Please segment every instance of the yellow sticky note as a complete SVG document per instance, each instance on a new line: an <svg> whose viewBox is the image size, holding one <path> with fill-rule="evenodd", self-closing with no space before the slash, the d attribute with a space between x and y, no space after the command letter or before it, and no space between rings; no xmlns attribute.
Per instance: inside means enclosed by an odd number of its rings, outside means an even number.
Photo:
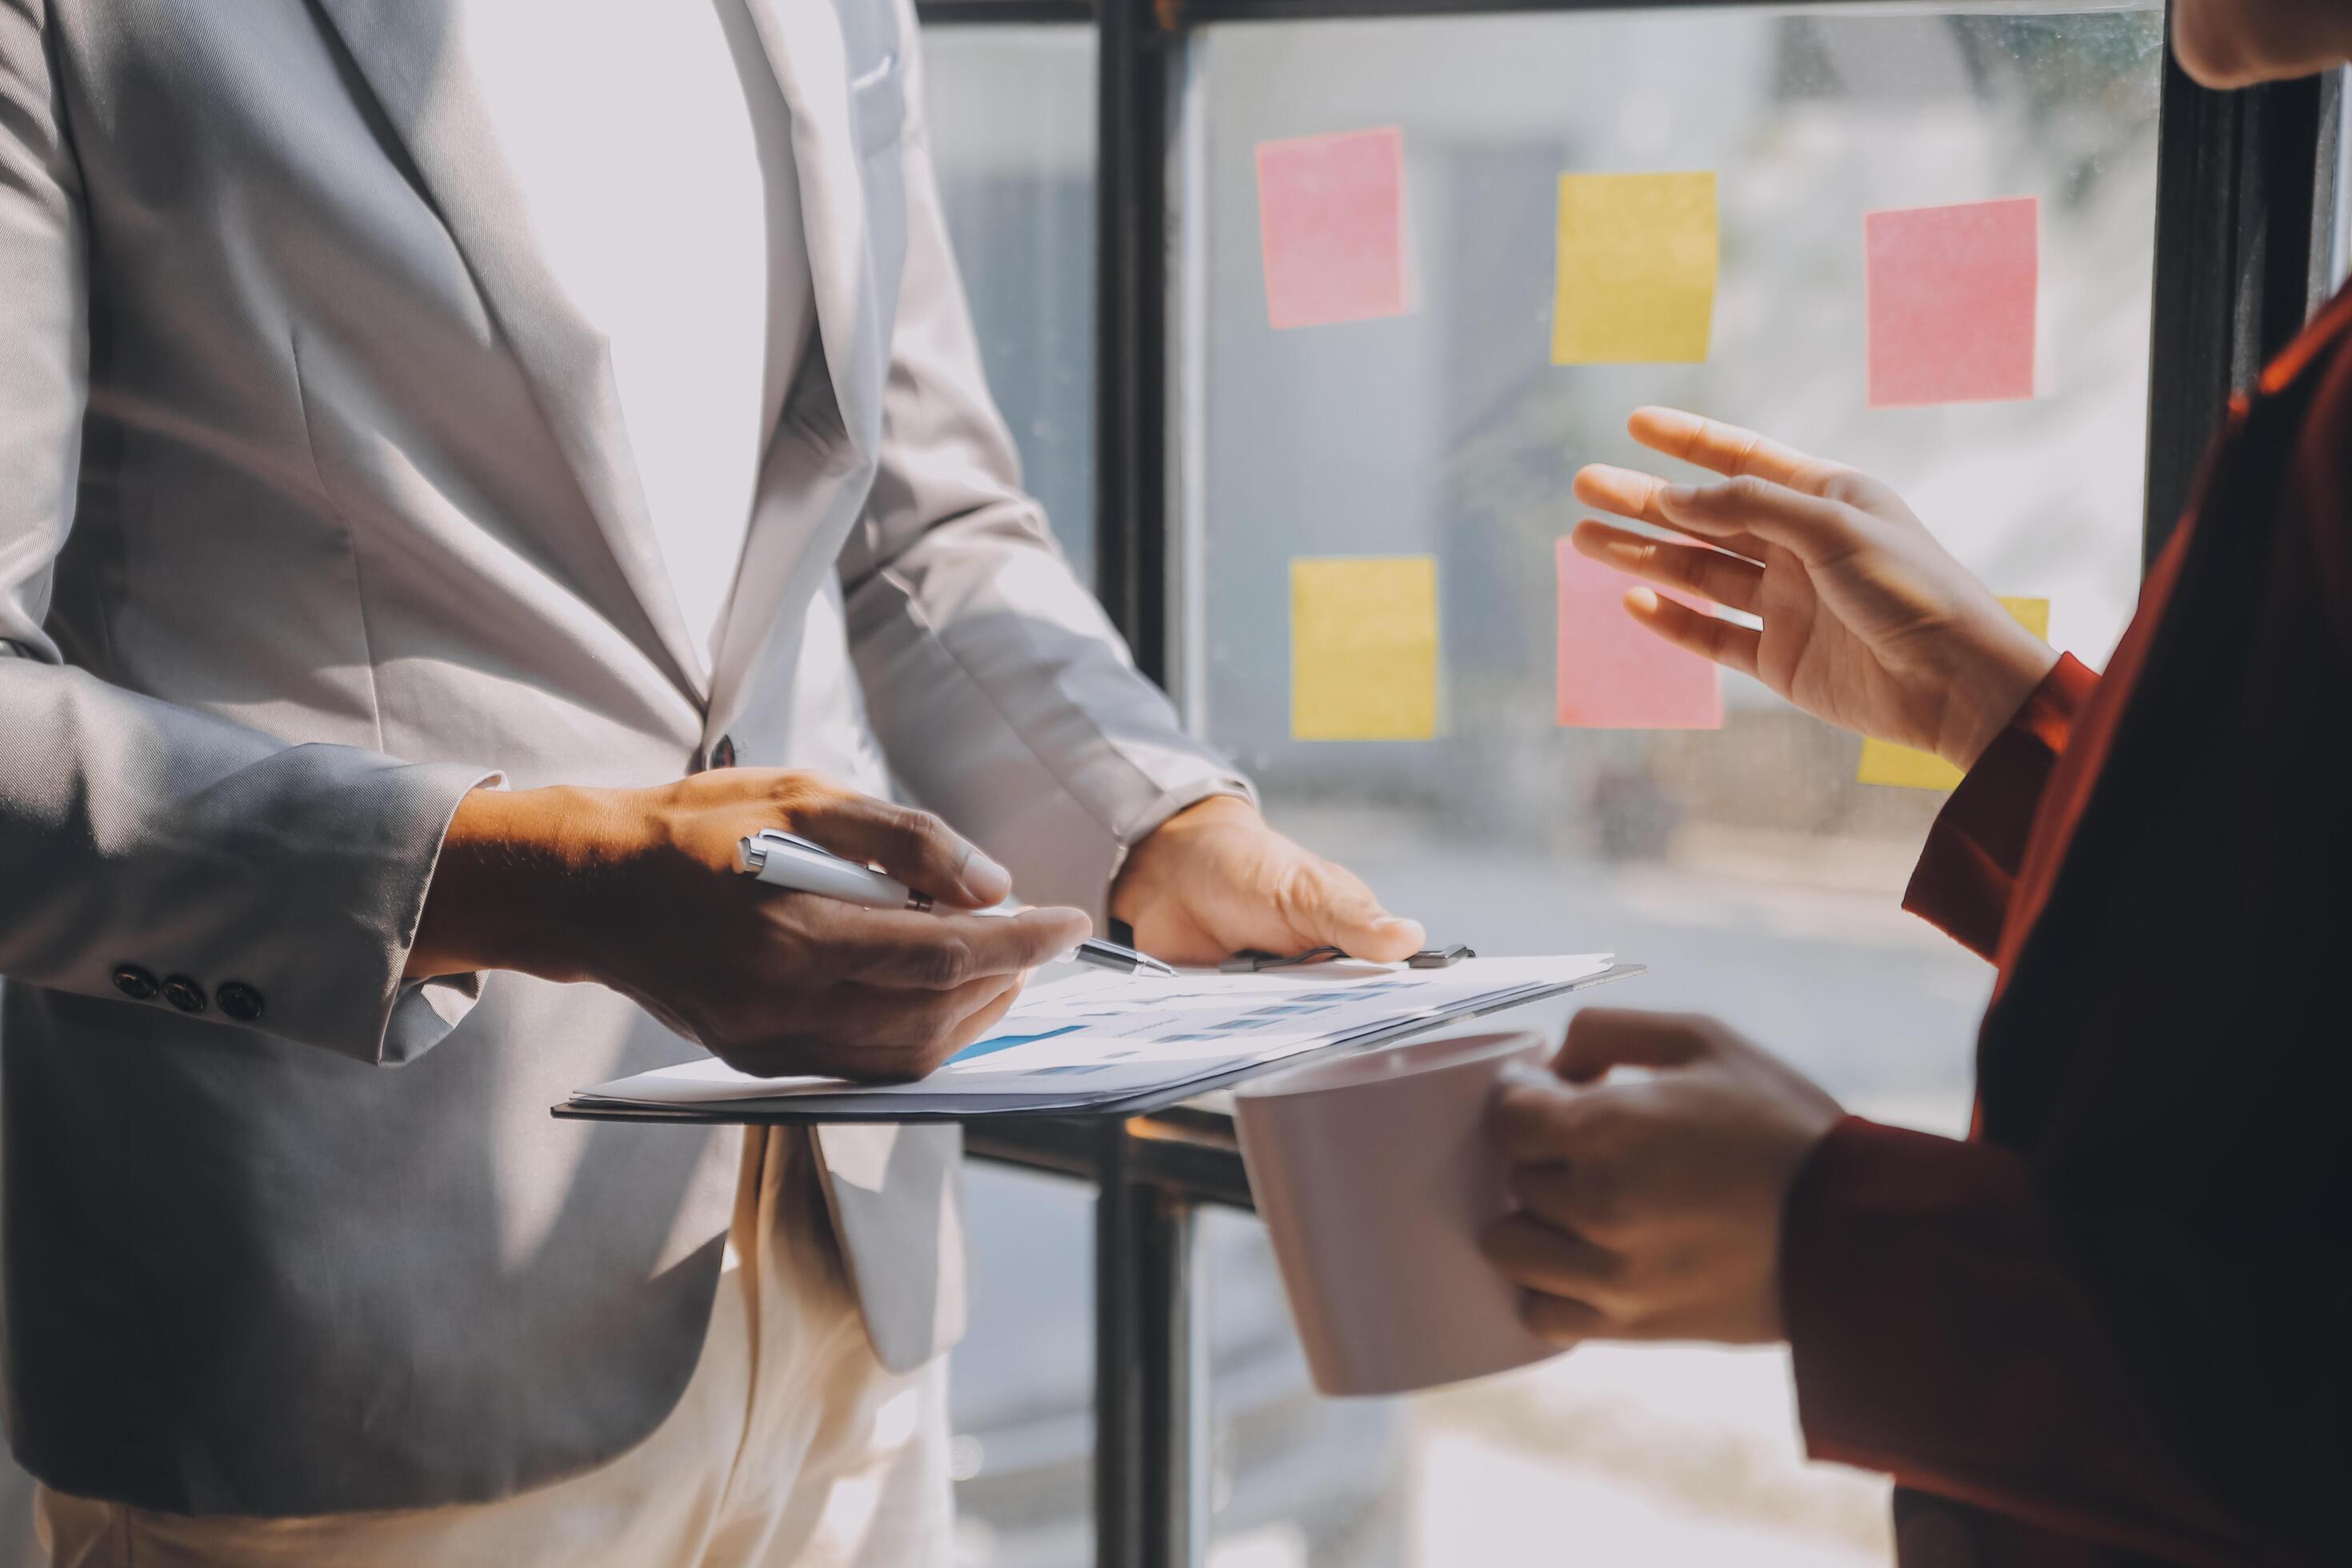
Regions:
<svg viewBox="0 0 2352 1568"><path fill-rule="evenodd" d="M1957 786L1963 777L1961 771L1936 754L1874 738L1864 738L1857 780L1862 784L1948 791Z"/></svg>
<svg viewBox="0 0 2352 1568"><path fill-rule="evenodd" d="M1713 172L1562 175L1559 184L1557 273L1552 345L1552 363L1696 363L1707 359L1718 255L1717 179Z"/></svg>
<svg viewBox="0 0 2352 1568"><path fill-rule="evenodd" d="M1435 562L1430 556L1372 558L1304 558L1291 562L1292 735L1300 740L1424 740L1435 730L1438 635Z"/></svg>
<svg viewBox="0 0 2352 1568"><path fill-rule="evenodd" d="M1873 738L1864 742L1857 780L1864 784L1949 791L1958 785L1963 776L1959 769L1934 754ZM2047 599L2003 596L2000 601L2011 616L2039 637L2047 639L2051 606Z"/></svg>

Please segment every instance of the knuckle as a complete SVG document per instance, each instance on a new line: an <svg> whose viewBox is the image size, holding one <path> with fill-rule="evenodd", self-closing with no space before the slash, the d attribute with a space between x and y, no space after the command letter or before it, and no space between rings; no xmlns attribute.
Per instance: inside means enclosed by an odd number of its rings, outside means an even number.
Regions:
<svg viewBox="0 0 2352 1568"><path fill-rule="evenodd" d="M975 969L975 957L970 943L960 936L944 936L925 947L923 981L930 988L951 991L971 978Z"/></svg>
<svg viewBox="0 0 2352 1568"><path fill-rule="evenodd" d="M1616 1185L1622 1167L1638 1152L1649 1121L1642 1094L1650 1087L1645 1084L1612 1084L1602 1093L1593 1093L1576 1124L1576 1148L1571 1155L1580 1174L1588 1170Z"/></svg>
<svg viewBox="0 0 2352 1568"><path fill-rule="evenodd" d="M1602 1238L1620 1232L1626 1222L1628 1206L1623 1184L1614 1168L1603 1161L1579 1170L1571 1181L1568 1208L1570 1222L1579 1232L1594 1238Z"/></svg>
<svg viewBox="0 0 2352 1568"><path fill-rule="evenodd" d="M1630 1100L1642 1086L1635 1084L1611 1085L1606 1092L1592 1092L1579 1104L1575 1128L1577 1153L1582 1160L1597 1163L1616 1159L1629 1146L1635 1133L1637 1115Z"/></svg>
<svg viewBox="0 0 2352 1568"><path fill-rule="evenodd" d="M951 836L940 818L919 808L892 805L887 807L884 824L889 831L903 840L911 850L931 855L946 855L951 844Z"/></svg>
<svg viewBox="0 0 2352 1568"><path fill-rule="evenodd" d="M1314 901L1315 888L1310 866L1303 861L1296 861L1280 868L1276 873L1269 892L1269 900L1276 912L1296 929L1299 918L1307 913Z"/></svg>
<svg viewBox="0 0 2352 1568"><path fill-rule="evenodd" d="M895 803L885 803L880 805L879 814L884 824L893 830L915 837L927 837L938 831L940 826L938 818L918 808Z"/></svg>
<svg viewBox="0 0 2352 1568"><path fill-rule="evenodd" d="M1862 510L1868 510L1879 498L1879 486L1866 475L1858 470L1841 467L1829 468L1820 480L1819 492L1825 499Z"/></svg>

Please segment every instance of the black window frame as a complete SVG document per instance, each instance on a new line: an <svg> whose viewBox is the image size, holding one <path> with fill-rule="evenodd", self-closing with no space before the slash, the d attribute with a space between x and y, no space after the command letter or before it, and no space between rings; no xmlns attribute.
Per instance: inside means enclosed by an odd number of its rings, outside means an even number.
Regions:
<svg viewBox="0 0 2352 1568"><path fill-rule="evenodd" d="M1213 23L1787 4L1773 0L919 0L925 24L1091 24L1097 45L1095 515L1097 593L1147 676L1166 686L1172 668L1170 440L1171 342L1170 167L1177 153L1176 89L1192 29ZM2226 407L2334 288L2330 255L2343 73L2220 94L2183 75L2168 47L2160 92L2143 556L2151 564L2172 534ZM1076 1178L1095 1185L1096 1364L1093 1509L1101 1568L1191 1568L1207 1550L1204 1308L1193 1263L1195 1213L1203 1205L1253 1208L1230 1118L1218 1110L1187 1107L1121 1121L1026 1121L971 1125L966 1144L974 1156Z"/></svg>

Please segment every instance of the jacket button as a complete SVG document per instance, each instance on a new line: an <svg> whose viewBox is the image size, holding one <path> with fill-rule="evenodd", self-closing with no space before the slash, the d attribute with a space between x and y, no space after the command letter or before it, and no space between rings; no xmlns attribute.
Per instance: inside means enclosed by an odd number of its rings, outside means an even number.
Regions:
<svg viewBox="0 0 2352 1568"><path fill-rule="evenodd" d="M709 751L709 766L711 770L730 769L736 765L736 749L730 736L721 736Z"/></svg>
<svg viewBox="0 0 2352 1568"><path fill-rule="evenodd" d="M118 990L132 1000L143 1002L152 1000L159 994L161 987L155 976L150 972L137 965L125 963L113 970L112 980Z"/></svg>
<svg viewBox="0 0 2352 1568"><path fill-rule="evenodd" d="M185 1014L194 1015L205 1012L208 1003L206 993L200 984L186 976L173 975L166 977L163 985L163 994L171 1005Z"/></svg>
<svg viewBox="0 0 2352 1568"><path fill-rule="evenodd" d="M233 981L220 984L215 994L215 999L222 1012L231 1019L247 1024L257 1022L264 1014L264 1000L257 989L245 983Z"/></svg>

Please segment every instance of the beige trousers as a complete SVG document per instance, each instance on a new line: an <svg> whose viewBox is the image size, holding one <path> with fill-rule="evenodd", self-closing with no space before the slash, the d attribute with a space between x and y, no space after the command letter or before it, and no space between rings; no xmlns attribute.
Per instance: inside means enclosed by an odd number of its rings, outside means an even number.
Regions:
<svg viewBox="0 0 2352 1568"><path fill-rule="evenodd" d="M951 1525L943 1359L905 1378L888 1373L874 1358L843 1272L806 1133L749 1129L730 1241L731 1268L722 1277L706 1347L678 1406L645 1442L599 1469L490 1503L299 1519L187 1518L40 1490L37 1509L56 1568L405 1568L426 1564L564 1568L924 1568L950 1562Z"/></svg>

